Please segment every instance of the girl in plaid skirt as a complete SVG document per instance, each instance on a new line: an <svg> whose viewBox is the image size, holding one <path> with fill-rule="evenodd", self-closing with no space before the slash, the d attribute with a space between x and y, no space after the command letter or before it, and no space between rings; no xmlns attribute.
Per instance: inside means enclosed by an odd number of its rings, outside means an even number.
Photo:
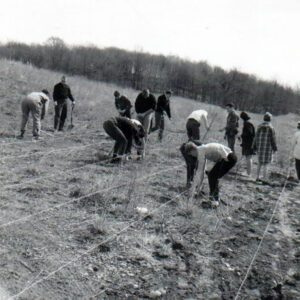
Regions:
<svg viewBox="0 0 300 300"><path fill-rule="evenodd" d="M257 153L258 157L257 180L258 182L261 169L263 169L263 176L265 180L267 176L267 168L268 164L272 161L272 156L273 152L277 151L276 138L274 129L271 123L271 119L272 115L269 113L264 114L264 122L258 126L257 132L255 138L253 142L253 148Z"/></svg>

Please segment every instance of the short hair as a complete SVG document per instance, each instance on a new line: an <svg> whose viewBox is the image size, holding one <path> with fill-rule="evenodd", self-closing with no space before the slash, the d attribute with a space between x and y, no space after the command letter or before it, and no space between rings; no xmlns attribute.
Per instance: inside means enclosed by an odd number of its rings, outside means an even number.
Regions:
<svg viewBox="0 0 300 300"><path fill-rule="evenodd" d="M172 95L172 91L171 90L167 90L166 89L165 94Z"/></svg>
<svg viewBox="0 0 300 300"><path fill-rule="evenodd" d="M47 95L49 95L49 91L47 89L43 89L42 92L43 93Z"/></svg>
<svg viewBox="0 0 300 300"><path fill-rule="evenodd" d="M269 122L270 122L272 118L272 114L268 112L266 112L263 118L264 121Z"/></svg>
<svg viewBox="0 0 300 300"><path fill-rule="evenodd" d="M114 93L115 98L116 97L120 96L120 93L117 89Z"/></svg>
<svg viewBox="0 0 300 300"><path fill-rule="evenodd" d="M240 114L241 120L242 118L245 122L246 121L250 119L250 116L245 112L241 112Z"/></svg>
<svg viewBox="0 0 300 300"><path fill-rule="evenodd" d="M226 107L235 108L235 105L232 103L228 103L224 106Z"/></svg>
<svg viewBox="0 0 300 300"><path fill-rule="evenodd" d="M197 144L192 141L188 141L190 142L186 142L181 145L180 150L182 154L187 154L188 156L192 150L197 148L197 145L200 146L203 144L199 142L197 142Z"/></svg>

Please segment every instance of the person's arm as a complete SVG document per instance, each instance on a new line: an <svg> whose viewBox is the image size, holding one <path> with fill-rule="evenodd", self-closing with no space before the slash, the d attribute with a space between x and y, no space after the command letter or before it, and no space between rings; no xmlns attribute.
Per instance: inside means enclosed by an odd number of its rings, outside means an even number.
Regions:
<svg viewBox="0 0 300 300"><path fill-rule="evenodd" d="M41 111L41 120L43 120L48 109L49 99L42 96L41 97L42 108Z"/></svg>
<svg viewBox="0 0 300 300"><path fill-rule="evenodd" d="M72 102L73 106L75 103L75 99L74 99L70 89L68 86L68 97Z"/></svg>
<svg viewBox="0 0 300 300"><path fill-rule="evenodd" d="M271 139L272 149L275 153L277 150L277 148L276 137L274 128L272 128L271 131Z"/></svg>
<svg viewBox="0 0 300 300"><path fill-rule="evenodd" d="M204 174L206 162L206 158L204 153L203 150L197 150L198 152L198 167L196 171L196 175L193 182L192 188L192 192L196 192L197 193L201 190L203 181L204 179Z"/></svg>
<svg viewBox="0 0 300 300"><path fill-rule="evenodd" d="M171 117L170 104L168 103L166 103L165 110L169 119L171 119Z"/></svg>
<svg viewBox="0 0 300 300"><path fill-rule="evenodd" d="M204 125L207 131L209 129L207 117L206 115L203 115L203 119Z"/></svg>

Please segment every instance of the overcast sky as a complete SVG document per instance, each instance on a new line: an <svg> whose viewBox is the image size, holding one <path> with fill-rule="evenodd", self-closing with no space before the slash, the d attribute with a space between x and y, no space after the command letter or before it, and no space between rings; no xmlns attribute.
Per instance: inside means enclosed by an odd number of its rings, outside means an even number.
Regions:
<svg viewBox="0 0 300 300"><path fill-rule="evenodd" d="M59 37L70 45L87 45L91 44L101 47L115 46L121 48L131 50L140 50L156 54L175 55L195 61L206 61L213 66L217 65L227 70L235 68L243 72L254 74L263 79L277 80L281 83L289 85L293 87L300 86L300 44L299 40L300 20L300 0L0 0L0 42L17 41L29 43L43 43L51 36Z"/></svg>

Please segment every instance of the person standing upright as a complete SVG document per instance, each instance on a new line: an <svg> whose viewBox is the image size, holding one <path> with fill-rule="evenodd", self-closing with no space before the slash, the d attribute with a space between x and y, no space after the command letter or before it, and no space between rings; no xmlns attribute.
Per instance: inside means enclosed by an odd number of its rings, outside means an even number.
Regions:
<svg viewBox="0 0 300 300"><path fill-rule="evenodd" d="M300 120L298 123L297 130L293 137L292 146L293 156L295 160L295 164L298 180L300 180Z"/></svg>
<svg viewBox="0 0 300 300"><path fill-rule="evenodd" d="M164 126L164 112L166 113L169 119L171 119L170 103L171 91L168 90L163 94L158 97L156 109L155 114L155 127L152 128L151 131L152 132L159 130L158 138L160 142L161 141L163 136Z"/></svg>
<svg viewBox="0 0 300 300"><path fill-rule="evenodd" d="M198 140L199 142L200 138L200 129L201 125L205 127L206 131L209 128L207 118L208 114L207 111L201 109L199 110L194 111L188 116L187 120L186 127L188 138L191 141Z"/></svg>
<svg viewBox="0 0 300 300"><path fill-rule="evenodd" d="M147 141L147 139L149 132L151 123L152 115L156 108L156 100L154 96L155 95L152 95L148 89L145 89L139 94L138 95L135 102L135 108L137 115L138 120L140 121L144 128L145 132L145 141Z"/></svg>
<svg viewBox="0 0 300 300"><path fill-rule="evenodd" d="M33 136L38 139L40 135L41 123L40 121L44 119L44 117L47 112L49 104L49 91L45 89L41 92L33 92L29 94L22 100L21 105L22 113L21 134L17 137L23 139L26 128L30 112L31 112L33 119Z"/></svg>
<svg viewBox="0 0 300 300"><path fill-rule="evenodd" d="M65 120L67 116L67 101L65 101L69 98L71 100L72 104L72 109L73 111L75 105L75 101L72 95L70 87L66 84L66 77L62 75L61 81L54 86L53 97L55 108L54 126L54 130L58 129L58 131L63 131Z"/></svg>
<svg viewBox="0 0 300 300"><path fill-rule="evenodd" d="M240 116L241 118L244 122L241 137L242 141L241 145L242 149L242 155L246 157L247 167L247 175L249 176L251 175L252 163L252 155L254 154L253 147L253 142L255 135L255 129L253 125L249 120L250 120L250 116L245 112L241 112Z"/></svg>
<svg viewBox="0 0 300 300"><path fill-rule="evenodd" d="M272 162L272 154L277 151L275 131L272 125L271 126L271 121L272 115L268 112L264 115L263 120L264 122L258 126L254 141L253 142L253 147L254 151L257 151L258 159L257 178L257 182L259 179L261 168L263 168L263 175L264 179L267 179L267 168L268 164Z"/></svg>
<svg viewBox="0 0 300 300"><path fill-rule="evenodd" d="M131 118L131 111L132 105L129 99L125 96L120 94L120 92L116 90L114 93L115 101L115 106L118 111L120 116L123 117Z"/></svg>
<svg viewBox="0 0 300 300"><path fill-rule="evenodd" d="M224 138L227 139L228 146L233 152L234 150L234 148L237 134L238 134L239 121L239 117L235 110L234 105L235 104L229 103L225 105L225 107L228 113L226 125L221 131L225 130L225 134Z"/></svg>

